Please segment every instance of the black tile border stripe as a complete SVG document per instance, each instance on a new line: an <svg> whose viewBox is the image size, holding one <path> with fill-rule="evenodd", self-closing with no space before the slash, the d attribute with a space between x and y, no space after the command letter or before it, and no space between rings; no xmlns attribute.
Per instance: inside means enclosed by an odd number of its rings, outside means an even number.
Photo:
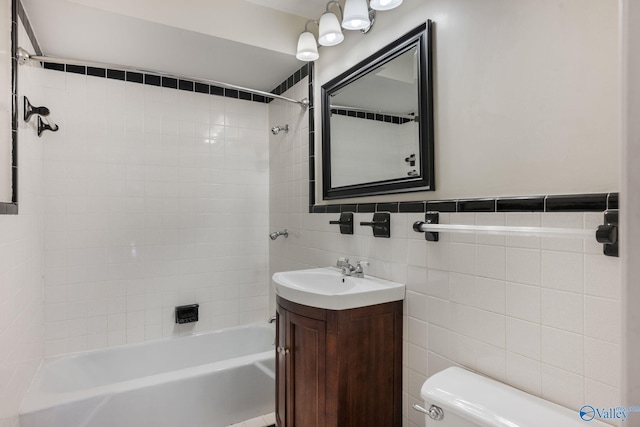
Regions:
<svg viewBox="0 0 640 427"><path fill-rule="evenodd" d="M288 90L294 86L307 76L310 76L310 82L312 74L310 71L312 70L314 64L311 62L309 62L296 71L279 85L269 92L276 95L281 95ZM270 99L268 102L272 101Z"/></svg>
<svg viewBox="0 0 640 427"><path fill-rule="evenodd" d="M471 213L490 212L541 212L600 212L613 209L619 209L619 193L592 193L584 194L505 197L470 199L440 200L405 202L317 205L311 206L310 213L354 212L365 213L385 212L398 213L422 213L431 212L454 213L467 212Z"/></svg>
<svg viewBox="0 0 640 427"><path fill-rule="evenodd" d="M457 200L457 212L496 212L496 199L465 199L463 200Z"/></svg>
<svg viewBox="0 0 640 427"><path fill-rule="evenodd" d="M551 196L547 196L545 202L545 211L551 212L560 211L564 212L571 211L603 211L607 209L607 203L608 193L601 193L599 194L569 195Z"/></svg>
<svg viewBox="0 0 640 427"><path fill-rule="evenodd" d="M68 64L61 64L49 62L43 62L43 68L51 70L79 74L94 77L105 78L178 90L226 97L260 103L266 104L273 100L262 95L254 94L250 92L233 89L227 89L214 85L210 85L195 81L174 78L151 73L143 73L112 69L108 69ZM308 73L308 63L294 74L294 75L307 77ZM290 88L286 84L289 79L279 86ZM295 83L299 82L301 78L293 79ZM275 89L270 93L280 94Z"/></svg>
<svg viewBox="0 0 640 427"><path fill-rule="evenodd" d="M399 212L404 213L409 213L416 212L420 213L425 212L425 202L400 202L399 205Z"/></svg>
<svg viewBox="0 0 640 427"><path fill-rule="evenodd" d="M544 211L545 203L545 197L541 196L535 197L498 198L496 201L496 212L535 212Z"/></svg>

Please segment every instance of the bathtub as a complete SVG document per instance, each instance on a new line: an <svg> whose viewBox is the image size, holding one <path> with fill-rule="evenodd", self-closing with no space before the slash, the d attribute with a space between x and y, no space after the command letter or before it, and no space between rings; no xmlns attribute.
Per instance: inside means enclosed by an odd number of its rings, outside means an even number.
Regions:
<svg viewBox="0 0 640 427"><path fill-rule="evenodd" d="M275 372L274 325L256 324L200 334L167 339L46 359L37 373L20 411L20 427L222 427L274 411Z"/></svg>

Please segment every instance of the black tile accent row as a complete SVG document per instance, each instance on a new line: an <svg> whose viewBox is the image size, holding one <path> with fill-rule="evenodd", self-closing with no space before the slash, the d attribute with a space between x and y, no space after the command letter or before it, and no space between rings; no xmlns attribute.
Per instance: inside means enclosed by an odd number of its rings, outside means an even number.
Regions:
<svg viewBox="0 0 640 427"><path fill-rule="evenodd" d="M227 97L261 103L268 103L271 99L264 96L234 89L228 89L217 86L189 80L178 79L149 73L142 73L111 69L92 67L79 66L70 64L60 64L48 62L44 62L43 65L45 69L111 79L179 90Z"/></svg>
<svg viewBox="0 0 640 427"><path fill-rule="evenodd" d="M599 194L573 195L547 196L545 202L545 211L549 212L554 211L603 211L607 209L607 202L608 194L604 193Z"/></svg>
<svg viewBox="0 0 640 427"><path fill-rule="evenodd" d="M309 194L309 212L311 212L316 200L315 195L315 133L314 120L315 110L313 101L314 75L314 62L308 63L300 69L300 77L295 77L294 80L298 79L299 81L308 76L308 96L309 102L308 115L309 143L308 141L309 159L309 179L310 183Z"/></svg>
<svg viewBox="0 0 640 427"><path fill-rule="evenodd" d="M356 212L363 213L386 212L396 213L411 212L417 213L434 212L452 213L459 212L599 212L612 209L619 209L619 193L594 193L586 194L511 197L427 201L407 202L375 203L351 204L317 205L311 206L310 213Z"/></svg>
<svg viewBox="0 0 640 427"><path fill-rule="evenodd" d="M331 113L333 114L362 119L397 124L404 124L410 122L414 122L416 119L408 119L410 118L396 116L379 114L367 112L332 108Z"/></svg>
<svg viewBox="0 0 640 427"><path fill-rule="evenodd" d="M279 85L270 92L277 95L281 95L296 84L309 75L311 81L311 75L310 70L313 66L313 63L307 63L298 70L293 74L286 79ZM271 102L270 98L267 102Z"/></svg>

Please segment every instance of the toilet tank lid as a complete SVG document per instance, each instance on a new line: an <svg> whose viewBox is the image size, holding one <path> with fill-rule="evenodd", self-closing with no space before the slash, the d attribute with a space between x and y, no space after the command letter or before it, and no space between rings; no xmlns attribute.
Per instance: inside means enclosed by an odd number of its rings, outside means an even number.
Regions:
<svg viewBox="0 0 640 427"><path fill-rule="evenodd" d="M580 416L579 409L571 410L496 381L457 367L451 367L431 376L423 385L421 389L421 395L428 407L433 404L442 408L446 416L447 412L453 412L476 425L484 427L545 427L552 426L575 427L585 427L585 421ZM587 423L591 427L611 427L595 419Z"/></svg>

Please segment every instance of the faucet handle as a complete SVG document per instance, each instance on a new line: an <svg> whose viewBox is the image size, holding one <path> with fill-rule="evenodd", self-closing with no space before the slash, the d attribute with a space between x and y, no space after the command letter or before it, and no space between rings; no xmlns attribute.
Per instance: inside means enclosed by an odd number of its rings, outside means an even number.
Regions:
<svg viewBox="0 0 640 427"><path fill-rule="evenodd" d="M337 267L345 267L349 265L349 258L343 257L339 257L339 258L336 264Z"/></svg>
<svg viewBox="0 0 640 427"><path fill-rule="evenodd" d="M367 261L357 261L356 264L355 270L354 272L356 277L364 277L364 273L363 266L369 266L369 262Z"/></svg>

